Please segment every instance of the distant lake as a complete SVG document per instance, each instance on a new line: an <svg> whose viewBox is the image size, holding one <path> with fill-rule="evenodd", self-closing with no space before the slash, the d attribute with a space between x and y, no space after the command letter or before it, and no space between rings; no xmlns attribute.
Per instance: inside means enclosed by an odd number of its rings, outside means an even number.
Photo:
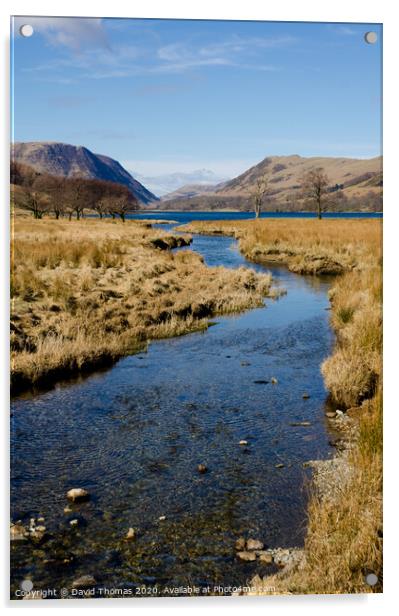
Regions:
<svg viewBox="0 0 399 616"><path fill-rule="evenodd" d="M174 220L181 224L188 223L192 221L211 220L241 220L254 219L254 212L228 212L224 211L220 212L214 211L170 211L150 210L148 211L141 211L133 214L129 214L127 218L135 219L139 218L152 219ZM375 218L383 218L382 212L330 212L323 214L323 218L349 218L347 219L356 218L368 219ZM316 218L316 213L312 212L265 212L260 215L261 218Z"/></svg>

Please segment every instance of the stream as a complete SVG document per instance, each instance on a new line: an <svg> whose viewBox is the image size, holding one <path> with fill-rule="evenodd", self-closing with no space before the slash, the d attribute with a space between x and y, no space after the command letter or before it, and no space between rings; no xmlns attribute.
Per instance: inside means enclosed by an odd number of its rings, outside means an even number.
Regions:
<svg viewBox="0 0 399 616"><path fill-rule="evenodd" d="M271 271L275 282L288 292L277 300L266 299L265 306L236 315L214 318L214 325L205 332L154 342L144 352L121 359L111 368L37 394L25 393L12 399L11 440L12 463L11 476L12 519L28 524L31 517L43 516L50 538L38 546L22 541L11 542L11 578L12 592L26 577L33 580L35 588L70 588L73 579L90 573L100 586L136 589L144 585L161 595L163 585L243 585L256 573L266 575L273 567L257 562L241 562L236 556L234 544L239 536L259 539L268 547L303 546L310 471L302 465L309 460L332 456L331 431L323 414L327 396L319 366L332 349L333 337L329 324L328 279L294 275L281 265L266 267L248 262L238 251L236 241L226 237L194 236L192 249L202 254L208 266L249 267L259 271ZM88 502L69 506L73 510L65 513L67 489L83 486L92 495ZM135 541L123 540L130 526L138 531ZM198 474L197 465L206 464L207 473ZM71 519L78 519L77 527L69 525ZM291 425L300 422L311 422L305 426ZM238 445L243 438L249 445Z"/></svg>

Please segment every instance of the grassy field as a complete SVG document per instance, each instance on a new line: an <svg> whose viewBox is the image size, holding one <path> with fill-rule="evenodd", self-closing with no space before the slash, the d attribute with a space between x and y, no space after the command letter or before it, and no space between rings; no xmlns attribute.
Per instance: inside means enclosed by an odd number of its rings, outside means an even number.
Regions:
<svg viewBox="0 0 399 616"><path fill-rule="evenodd" d="M274 576L262 579L256 577L252 582L260 595L273 585L276 593L344 593L381 592L382 586L382 385L381 381L382 321L381 220L260 220L258 221L195 223L180 228L193 232L230 234L238 238L242 252L251 259L266 262L272 260L286 263L291 271L312 274L340 273L331 289L332 325L336 333L336 345L333 353L320 367L336 408L345 409L351 418L351 436L346 450L331 462L325 463L323 473L316 473L308 511L308 529L303 558L299 565L283 570ZM364 576L369 572L377 573L380 582L372 588L364 584Z"/></svg>
<svg viewBox="0 0 399 616"><path fill-rule="evenodd" d="M143 348L148 340L178 335L208 327L208 317L261 305L265 296L273 297L277 292L272 289L270 274L258 275L246 269L207 268L200 256L189 250L173 253L168 249L180 244L183 240L142 223L128 220L125 224L108 220L57 221L53 219L37 220L16 217L13 224L11 310L11 384L14 391L37 384L62 378L109 363L126 354Z"/></svg>

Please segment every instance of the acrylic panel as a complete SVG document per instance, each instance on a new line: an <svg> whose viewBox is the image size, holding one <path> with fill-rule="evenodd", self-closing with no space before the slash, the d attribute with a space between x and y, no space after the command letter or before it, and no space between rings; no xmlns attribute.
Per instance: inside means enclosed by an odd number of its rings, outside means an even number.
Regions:
<svg viewBox="0 0 399 616"><path fill-rule="evenodd" d="M12 17L11 29L12 127L11 154L11 428L10 595L12 599L142 598L147 597L351 593L382 593L382 477L381 260L382 200L381 99L382 24L42 17Z"/></svg>

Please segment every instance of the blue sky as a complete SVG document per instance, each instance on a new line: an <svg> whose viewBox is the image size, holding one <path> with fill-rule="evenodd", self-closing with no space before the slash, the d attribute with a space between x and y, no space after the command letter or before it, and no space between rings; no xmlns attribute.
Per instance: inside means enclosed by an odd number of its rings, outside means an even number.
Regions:
<svg viewBox="0 0 399 616"><path fill-rule="evenodd" d="M332 24L205 21L54 18L16 18L14 30L14 87L13 136L16 141L60 141L84 146L117 159L131 171L147 176L205 168L230 178L269 155L280 155L372 157L380 154L381 26L366 24ZM25 39L19 35L18 27L29 22L34 28L33 36ZM374 45L365 44L363 36L369 30L377 31L380 40Z"/></svg>

